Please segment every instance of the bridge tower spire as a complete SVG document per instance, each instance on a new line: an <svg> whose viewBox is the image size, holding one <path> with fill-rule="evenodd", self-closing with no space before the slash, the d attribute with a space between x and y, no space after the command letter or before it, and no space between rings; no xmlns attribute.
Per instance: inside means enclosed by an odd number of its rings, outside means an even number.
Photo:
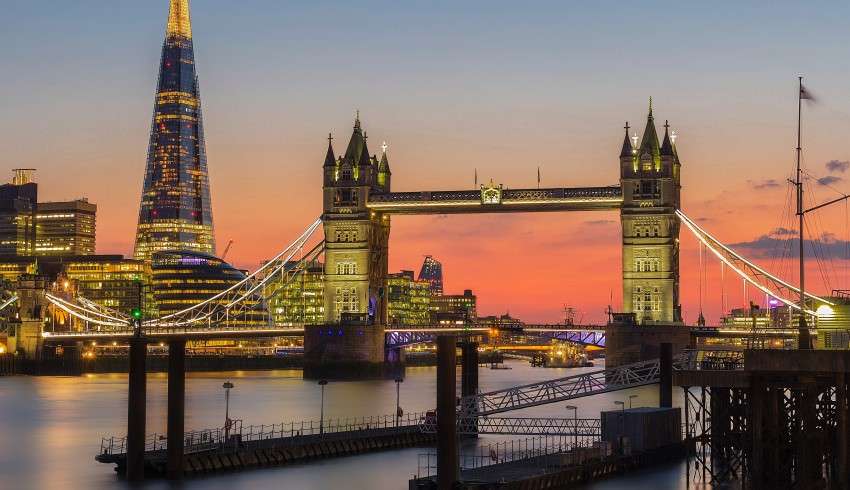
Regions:
<svg viewBox="0 0 850 490"><path fill-rule="evenodd" d="M623 301L624 311L634 313L640 323L681 323L681 308L679 304L679 252L678 248L679 224L674 212L680 207L680 165L669 130L669 124L665 123L664 143L660 146L655 127L651 98L646 126L639 147L634 149L628 139L628 128L620 157L621 179L623 202L621 210L622 238Z"/></svg>

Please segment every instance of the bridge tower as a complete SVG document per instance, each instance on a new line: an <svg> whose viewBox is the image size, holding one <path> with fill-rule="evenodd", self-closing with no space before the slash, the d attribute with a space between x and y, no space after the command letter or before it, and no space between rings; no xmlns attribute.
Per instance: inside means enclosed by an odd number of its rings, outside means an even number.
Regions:
<svg viewBox="0 0 850 490"><path fill-rule="evenodd" d="M322 366L335 362L383 362L383 328L386 323L385 284L388 268L388 243L390 228L390 216L383 213L371 211L366 206L371 192L389 193L391 177L385 145L380 159L369 154L366 132L362 130L359 113L355 120L353 132L345 152L337 158L334 153L331 135L323 167L323 221L325 241L324 294L325 328L305 331L305 352L309 358Z"/></svg>
<svg viewBox="0 0 850 490"><path fill-rule="evenodd" d="M649 111L646 126L639 146L630 139L628 123L620 156L623 202L621 210L622 239L623 303L625 312L635 313L639 323L644 324L682 322L679 299L679 223L674 211L680 208L680 164L675 145L675 135L670 135L669 126L665 121L663 142L659 145L650 99Z"/></svg>

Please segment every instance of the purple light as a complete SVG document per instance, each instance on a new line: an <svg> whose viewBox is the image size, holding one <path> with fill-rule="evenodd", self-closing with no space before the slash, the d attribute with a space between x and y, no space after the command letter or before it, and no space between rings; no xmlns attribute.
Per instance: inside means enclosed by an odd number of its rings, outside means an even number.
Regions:
<svg viewBox="0 0 850 490"><path fill-rule="evenodd" d="M768 301L769 306L771 307L775 307L780 305L781 303L779 300L772 298Z"/></svg>

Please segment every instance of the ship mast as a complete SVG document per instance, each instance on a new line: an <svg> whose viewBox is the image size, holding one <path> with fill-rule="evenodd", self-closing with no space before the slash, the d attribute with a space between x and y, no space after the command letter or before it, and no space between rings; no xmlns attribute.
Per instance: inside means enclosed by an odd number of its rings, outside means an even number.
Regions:
<svg viewBox="0 0 850 490"><path fill-rule="evenodd" d="M811 341L806 319L805 288L804 247L804 224L803 189L801 165L801 113L803 93L802 76L798 76L799 87L798 92L798 114L796 160L796 179L795 183L797 192L797 213L799 220L799 298L800 307L798 339L798 349L803 350L807 350L811 349Z"/></svg>

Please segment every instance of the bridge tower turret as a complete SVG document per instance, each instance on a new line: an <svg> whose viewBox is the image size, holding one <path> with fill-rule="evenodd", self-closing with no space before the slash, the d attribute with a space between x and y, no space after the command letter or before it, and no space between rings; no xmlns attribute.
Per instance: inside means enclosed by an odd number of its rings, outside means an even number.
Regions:
<svg viewBox="0 0 850 490"><path fill-rule="evenodd" d="M325 322L329 324L340 324L344 316L355 322L381 326L385 324L384 285L388 267L388 241L390 225L389 216L371 211L366 206L371 191L389 191L388 162L382 185L378 182L380 163L377 158L369 154L366 135L362 129L359 114L355 121L352 135L345 153L336 160L330 142L324 166L323 201L323 220L325 236L324 293Z"/></svg>
<svg viewBox="0 0 850 490"><path fill-rule="evenodd" d="M666 121L663 143L659 145L650 98L650 103L646 126L639 146L635 146L638 138L630 139L627 126L620 157L623 204L621 210L622 240L623 300L624 311L635 313L639 323L673 323L682 321L679 299L679 223L674 211L680 208L680 165L675 146L675 134L671 135Z"/></svg>

